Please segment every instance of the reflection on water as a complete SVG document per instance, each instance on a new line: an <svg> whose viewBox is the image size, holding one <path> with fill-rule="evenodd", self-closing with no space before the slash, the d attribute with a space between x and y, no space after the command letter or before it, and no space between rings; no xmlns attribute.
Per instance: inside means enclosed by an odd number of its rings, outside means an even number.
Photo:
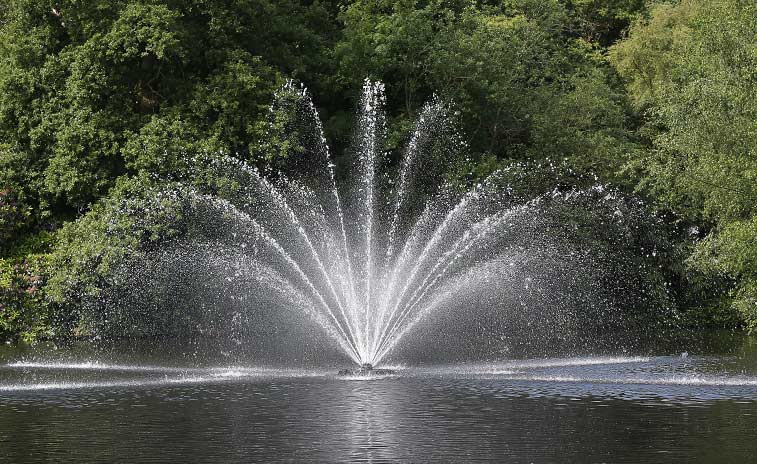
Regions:
<svg viewBox="0 0 757 464"><path fill-rule="evenodd" d="M415 367L397 366L400 375L361 381L334 376L333 369L285 369L242 366L220 367L98 362L60 357L55 361L21 358L8 353L0 363L0 462L248 462L252 461L353 462L571 461L578 462L746 462L757 456L757 365L753 356L711 356L593 357L506 361L490 363Z"/></svg>

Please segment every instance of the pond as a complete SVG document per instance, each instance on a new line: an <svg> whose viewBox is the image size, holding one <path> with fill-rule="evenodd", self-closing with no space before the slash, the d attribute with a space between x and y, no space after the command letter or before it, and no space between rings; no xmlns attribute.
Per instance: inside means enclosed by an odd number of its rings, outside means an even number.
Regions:
<svg viewBox="0 0 757 464"><path fill-rule="evenodd" d="M656 462L745 462L757 459L757 340L746 338L734 348L685 353L577 356L393 367L398 374L371 378L337 376L333 367L286 368L184 361L154 353L144 358L110 356L107 362L73 349L43 350L6 347L0 354L0 462L292 462Z"/></svg>

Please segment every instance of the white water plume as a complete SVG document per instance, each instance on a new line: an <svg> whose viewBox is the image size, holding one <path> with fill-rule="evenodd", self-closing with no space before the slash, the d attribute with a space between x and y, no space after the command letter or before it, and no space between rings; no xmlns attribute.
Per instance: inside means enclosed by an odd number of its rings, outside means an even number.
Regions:
<svg viewBox="0 0 757 464"><path fill-rule="evenodd" d="M277 94L277 105L289 104L299 122L291 145L301 144L298 153L285 155L283 168L263 172L234 157L213 155L192 158L186 181L174 183L175 191L162 192L150 201L185 199L185 210L175 214L205 236L192 246L165 251L148 259L141 267L149 268L153 262L184 260L206 266L209 273L226 273L231 286L243 287L276 300L282 308L309 316L357 364L379 364L418 323L441 306L448 307L457 294L491 285L514 285L506 265L536 249L545 267L559 268L559 239L553 232L563 227L548 211L551 205L574 202L590 196L613 200L603 189L551 191L530 197L518 197L508 182L508 169L498 170L467 190L446 182L446 163L466 149L450 120L447 107L436 98L423 107L401 160L392 161L384 146L386 136L383 85L365 80L349 172L339 176L317 112L306 91L289 83ZM217 184L198 186L197 179L227 179ZM137 212L150 208L139 203ZM139 287L133 282L126 287Z"/></svg>

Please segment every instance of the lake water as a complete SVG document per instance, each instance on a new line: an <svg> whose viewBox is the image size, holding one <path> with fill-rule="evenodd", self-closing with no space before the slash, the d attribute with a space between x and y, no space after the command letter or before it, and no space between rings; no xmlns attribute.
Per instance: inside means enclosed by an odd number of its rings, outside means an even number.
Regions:
<svg viewBox="0 0 757 464"><path fill-rule="evenodd" d="M757 462L757 342L749 340L726 353L696 353L649 356L621 355L564 357L396 367L398 375L367 379L335 376L335 367L292 369L251 366L241 363L220 367L160 358L94 360L76 351L34 352L10 347L0 352L0 462L483 462Z"/></svg>

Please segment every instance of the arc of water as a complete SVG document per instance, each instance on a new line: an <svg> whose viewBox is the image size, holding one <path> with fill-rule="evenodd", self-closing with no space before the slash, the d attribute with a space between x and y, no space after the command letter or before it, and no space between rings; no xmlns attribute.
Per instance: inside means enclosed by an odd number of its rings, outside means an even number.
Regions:
<svg viewBox="0 0 757 464"><path fill-rule="evenodd" d="M497 229L515 214L529 207L530 203L489 216L474 225L471 230L480 229L471 239L470 231L466 231L463 237L457 241L450 252L446 253L428 274L422 285L418 287L400 314L386 337L385 341L391 340L396 332L401 326L412 311L424 298L428 292L451 268L463 256L478 242ZM452 256L441 271L435 274L436 270L451 256ZM386 353L385 349L379 351L378 358L383 357Z"/></svg>
<svg viewBox="0 0 757 464"><path fill-rule="evenodd" d="M302 237L322 276L326 282L329 290L338 307L348 334L346 337L354 347L359 359L363 359L364 346L355 319L352 315L352 310L348 312L344 307L355 298L354 273L352 268L343 211L339 194L336 184L334 172L329 149L324 136L322 124L315 108L304 87L299 90L295 89L293 81L289 80L279 92L288 91L294 91L305 105L306 110L310 115L315 126L317 141L316 151L321 152L325 162L340 228L342 245L342 251L347 268L348 288L341 287L342 292L337 292L332 276L326 268L320 255L300 219L289 204L284 195L255 169L237 159L231 159L273 198L275 204L279 205L298 234Z"/></svg>
<svg viewBox="0 0 757 464"><path fill-rule="evenodd" d="M379 346L373 353L375 357L378 357L387 341L392 339L394 332L404 319L404 317L408 310L408 307L412 309L412 305L413 299L420 289L426 283L429 278L441 265L445 263L450 255L456 254L462 244L471 236L470 231L466 231L461 238L457 240L451 249L443 254L421 284L421 286L417 287L410 299L402 308L397 316L392 322L391 318L387 323L388 332L386 329L383 334Z"/></svg>
<svg viewBox="0 0 757 464"><path fill-rule="evenodd" d="M398 333L391 338L381 353L377 354L374 360L374 364L378 364L399 342L404 335L408 332L427 315L437 307L449 296L455 293L460 283L458 282L450 287L449 285L445 286L446 290L440 294L436 295L432 301L415 313L415 315L410 322L402 325Z"/></svg>
<svg viewBox="0 0 757 464"><path fill-rule="evenodd" d="M438 105L433 106L429 103L425 103L414 129L407 148L400 172L399 180L392 215L385 257L385 267L394 253L394 245L399 219L399 213L405 200L407 193L409 172L415 160L420 141L421 131L432 110L436 109Z"/></svg>
<svg viewBox="0 0 757 464"><path fill-rule="evenodd" d="M434 278L436 270L445 262L448 257L454 255L461 244L464 244L466 240L471 236L471 231L484 228L484 231L472 240L471 244L488 233L487 229L493 221L495 223L490 227L496 227L502 220L512 216L516 210L512 209L507 211L494 214L485 218L481 221L473 225L471 229L467 230L459 240L453 245L452 249L447 252L438 260L436 264L426 275L420 285L416 287L407 302L403 310L414 301L423 297L428 286L433 285L434 281L429 284L430 279ZM453 261L457 259L460 255L456 255ZM463 250L468 250L469 246ZM422 292L420 296L417 295Z"/></svg>
<svg viewBox="0 0 757 464"><path fill-rule="evenodd" d="M265 281L268 286L290 300L294 305L302 309L311 317L325 329L329 336L335 339L339 345L353 361L357 361L353 355L354 349L343 336L339 333L337 328L325 317L323 313L317 310L311 299L308 298L289 281L283 278L278 272L268 265L257 262L253 257L252 265L247 264L244 269L248 271L253 271L252 277L256 280L261 281Z"/></svg>
<svg viewBox="0 0 757 464"><path fill-rule="evenodd" d="M330 186L334 200L340 228L343 252L347 270L348 287L346 293L349 293L348 300L355 301L355 293L354 276L352 268L351 260L344 218L344 214L336 182L334 170L334 165L329 147L326 140L321 119L313 103L306 90L304 90L302 95L306 101L308 110L315 124L321 151L325 159L327 169L329 174Z"/></svg>
<svg viewBox="0 0 757 464"><path fill-rule="evenodd" d="M386 345L382 344L383 347L381 351L374 354L371 362L374 366L381 362L384 357L392 350L403 336L418 322L422 319L424 315L429 313L438 305L438 301L443 299L444 294L421 310L413 321L403 327L397 335L392 338L386 340ZM445 295L449 295L448 291Z"/></svg>
<svg viewBox="0 0 757 464"><path fill-rule="evenodd" d="M264 240L268 241L271 245L300 276L301 278L316 296L318 300L330 316L331 316L339 330L346 339L349 340L349 338L339 322L338 319L333 313L323 297L318 291L304 272L296 262L281 246L277 241L268 235L265 231L261 230L263 234ZM351 352L354 356L353 360L357 362L361 362L361 357L353 342L350 342Z"/></svg>
<svg viewBox="0 0 757 464"><path fill-rule="evenodd" d="M437 307L444 298L452 292L445 292L445 294L441 295L421 310L411 322L405 325L393 338L387 339L387 342L380 353L376 353L372 360L372 364L376 365L381 362L384 357L394 348L402 337L427 314Z"/></svg>
<svg viewBox="0 0 757 464"><path fill-rule="evenodd" d="M480 183L475 186L473 190L468 191L453 209L449 211L441 225L434 231L432 238L426 245L424 249L416 260L416 264L411 273L393 308L386 319L385 315L388 305L382 308L381 321L378 325L384 327L381 335L376 334L373 339L377 343L385 334L386 330L397 311L398 307L420 268L428 257L433 248L441 240L442 235L458 216L464 212L468 205L482 198L504 173L507 169L498 169L490 174ZM412 236L406 243L394 269L393 275L390 281L388 294L392 294L396 283L396 276L410 256L409 249L418 238Z"/></svg>
<svg viewBox="0 0 757 464"><path fill-rule="evenodd" d="M302 269L297 263L275 239L256 221L246 212L240 211L229 202L215 198L199 195L209 201L215 201L220 202L250 223L259 236L285 260L295 271L316 297L327 313L333 320L339 331L348 343L350 347L348 353L352 359L359 363L362 359L357 348L346 332L326 301Z"/></svg>
<svg viewBox="0 0 757 464"><path fill-rule="evenodd" d="M266 189L285 212L290 222L297 228L297 232L301 235L327 284L331 293L335 300L344 320L351 339L355 342L356 338L354 331L350 323L350 319L347 315L341 300L331 278L322 261L319 254L302 224L282 193L266 179L259 174L256 170L247 168L245 172L249 174Z"/></svg>
<svg viewBox="0 0 757 464"><path fill-rule="evenodd" d="M463 198L445 217L440 226L436 228L432 237L426 244L423 250L418 257L413 268L396 300L395 304L386 318L382 313L381 322L377 326L381 327L380 335L373 339L377 343L385 336L390 323L398 310L399 305L410 287L421 267L429 256L431 251L440 241L444 233L458 215L462 213L469 202L480 194L477 189L466 194ZM409 251L411 244L410 239L406 244L395 269L400 269L406 259L409 259ZM394 286L397 278L393 276L389 291L393 291Z"/></svg>

